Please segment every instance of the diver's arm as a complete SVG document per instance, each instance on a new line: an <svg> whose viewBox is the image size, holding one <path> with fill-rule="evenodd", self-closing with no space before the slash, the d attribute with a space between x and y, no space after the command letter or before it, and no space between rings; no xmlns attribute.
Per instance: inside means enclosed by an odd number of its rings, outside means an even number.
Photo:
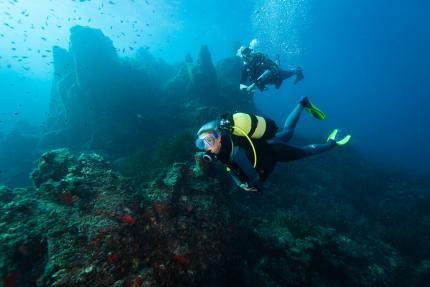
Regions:
<svg viewBox="0 0 430 287"><path fill-rule="evenodd" d="M229 173L233 180L235 184L239 187L242 185L240 184L243 184L240 180L238 176L236 175L231 171Z"/></svg>
<svg viewBox="0 0 430 287"><path fill-rule="evenodd" d="M260 177L258 173L251 162L246 155L246 153L240 148L239 148L234 152L232 160L241 170L246 176L248 180L248 182L247 182L249 186L257 186L260 181Z"/></svg>

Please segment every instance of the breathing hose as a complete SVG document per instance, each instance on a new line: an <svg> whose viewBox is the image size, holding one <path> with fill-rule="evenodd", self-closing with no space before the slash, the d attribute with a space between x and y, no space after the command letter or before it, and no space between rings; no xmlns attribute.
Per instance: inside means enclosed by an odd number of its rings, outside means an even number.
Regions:
<svg viewBox="0 0 430 287"><path fill-rule="evenodd" d="M244 130L236 126L232 126L233 129L237 129L238 130L246 137L250 144L251 145L254 157L254 161L253 164L254 168L256 168L257 162L257 156L254 144L253 144L251 139L249 137Z"/></svg>

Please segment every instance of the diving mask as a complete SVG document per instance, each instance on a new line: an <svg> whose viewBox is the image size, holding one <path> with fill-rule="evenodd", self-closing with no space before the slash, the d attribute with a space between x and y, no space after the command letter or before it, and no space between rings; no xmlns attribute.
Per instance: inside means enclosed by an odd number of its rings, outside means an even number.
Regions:
<svg viewBox="0 0 430 287"><path fill-rule="evenodd" d="M215 145L216 141L217 137L218 139L218 134L215 132L211 133L205 133L201 134L197 140L195 142L196 147L201 150L204 150Z"/></svg>

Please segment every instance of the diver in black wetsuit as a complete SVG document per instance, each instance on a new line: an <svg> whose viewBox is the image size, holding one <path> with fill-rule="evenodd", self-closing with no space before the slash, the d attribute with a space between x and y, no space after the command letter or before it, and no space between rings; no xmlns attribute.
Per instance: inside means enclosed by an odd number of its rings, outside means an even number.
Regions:
<svg viewBox="0 0 430 287"><path fill-rule="evenodd" d="M273 61L263 54L258 52L253 52L251 48L240 47L238 51L237 55L242 57L244 64L241 76L240 89L250 92L256 87L262 92L268 84L273 84L278 90L284 80L289 78L294 75L296 76L294 83L295 84L302 80L304 77L302 69L298 66L296 69L286 70L281 69L278 64Z"/></svg>
<svg viewBox="0 0 430 287"><path fill-rule="evenodd" d="M236 135L223 129L220 125L220 121L213 121L206 124L198 131L197 136L196 145L198 148L206 151L205 157L208 159L218 159L231 171L230 173L237 185L245 191L261 191L261 183L266 180L275 167L277 162L287 162L297 160L307 156L318 154L329 150L337 146L345 145L350 139L350 134L339 139L337 129L332 132L324 144L314 144L301 147L295 147L287 143L293 135L297 123L300 117L301 113L304 109L318 119L324 119L324 114L310 102L308 98L304 97L287 118L282 131L278 132L274 137L269 140L263 139L252 139ZM259 128L254 125L252 133L255 133Z"/></svg>

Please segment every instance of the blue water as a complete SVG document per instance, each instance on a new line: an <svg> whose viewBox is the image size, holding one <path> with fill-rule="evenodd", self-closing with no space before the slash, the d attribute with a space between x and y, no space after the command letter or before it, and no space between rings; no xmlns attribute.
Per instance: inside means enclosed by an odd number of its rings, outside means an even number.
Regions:
<svg viewBox="0 0 430 287"><path fill-rule="evenodd" d="M260 42L257 49L273 57L279 53L282 67L303 66L306 79L296 86L287 80L280 89L256 94L255 101L263 113L281 122L297 100L302 96L307 95L327 113L327 120L322 123L305 118L301 121L298 133L324 139L333 127L340 128L352 134L354 147L375 162L416 173L429 172L430 152L428 148L430 133L428 114L430 90L429 72L430 60L430 22L428 15L430 4L426 1L314 0L192 1L115 1L114 5L106 1L62 1L61 5L55 0L30 1L0 0L0 135L8 133L23 118L36 126L43 124L48 108L53 70L49 51L54 44L67 48L70 27L80 24L100 29L112 39L121 57L131 57L137 47L148 46L151 53L171 63L182 61L187 52L196 55L201 44L208 44L215 61L233 54L234 43L245 45L255 38Z"/></svg>

